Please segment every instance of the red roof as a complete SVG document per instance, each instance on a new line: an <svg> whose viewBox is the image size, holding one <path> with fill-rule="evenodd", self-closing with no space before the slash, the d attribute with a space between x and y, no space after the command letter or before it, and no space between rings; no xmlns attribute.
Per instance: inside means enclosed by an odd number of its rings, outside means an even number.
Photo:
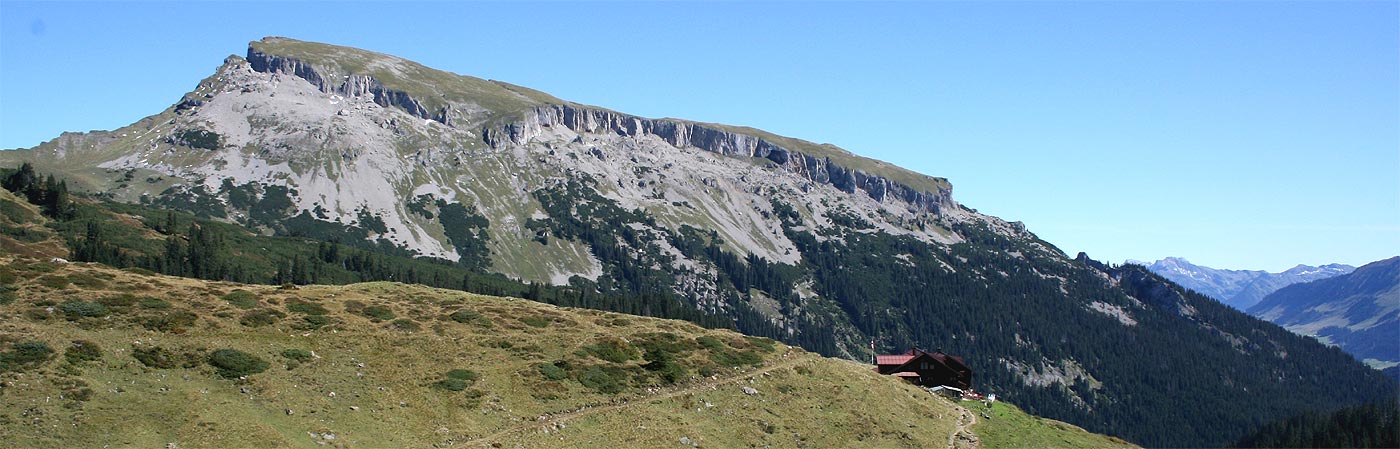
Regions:
<svg viewBox="0 0 1400 449"><path fill-rule="evenodd" d="M901 365L916 357L913 355L877 355L876 358L877 365Z"/></svg>
<svg viewBox="0 0 1400 449"><path fill-rule="evenodd" d="M898 377L919 377L919 374L914 372L896 372L898 373L894 373L891 375Z"/></svg>

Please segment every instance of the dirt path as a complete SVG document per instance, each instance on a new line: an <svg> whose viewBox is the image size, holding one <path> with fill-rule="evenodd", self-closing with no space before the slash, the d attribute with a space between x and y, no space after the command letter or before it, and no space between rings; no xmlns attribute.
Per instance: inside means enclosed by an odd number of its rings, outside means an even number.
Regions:
<svg viewBox="0 0 1400 449"><path fill-rule="evenodd" d="M790 351L782 356L778 362L758 369L741 373L730 377L691 384L679 389L660 391L655 394L631 398L619 403L588 407L570 412L546 415L543 419L532 421L509 427L483 437L462 442L460 446L488 446L499 438L513 433L531 429L552 426L556 423L568 421L601 413L613 411L658 400L671 398L743 380L775 370L793 366L800 360Z"/></svg>
<svg viewBox="0 0 1400 449"><path fill-rule="evenodd" d="M977 423L977 418L976 413L964 407L955 404L959 411L958 423L954 432L949 435L947 449L976 449L980 448L980 439L970 428Z"/></svg>

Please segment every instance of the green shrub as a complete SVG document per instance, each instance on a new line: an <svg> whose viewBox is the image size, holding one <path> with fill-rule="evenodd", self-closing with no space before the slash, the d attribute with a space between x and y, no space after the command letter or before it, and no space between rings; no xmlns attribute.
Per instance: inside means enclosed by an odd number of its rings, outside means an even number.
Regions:
<svg viewBox="0 0 1400 449"><path fill-rule="evenodd" d="M550 319L546 317L534 316L526 317L520 319L520 321L532 327L541 328L547 327L551 323Z"/></svg>
<svg viewBox="0 0 1400 449"><path fill-rule="evenodd" d="M316 329L330 324L334 321L331 317L320 315L305 315L303 318L303 325L299 328L308 329Z"/></svg>
<svg viewBox="0 0 1400 449"><path fill-rule="evenodd" d="M41 285L56 290L65 288L70 283L67 277L60 275L48 275L40 277L36 281Z"/></svg>
<svg viewBox="0 0 1400 449"><path fill-rule="evenodd" d="M768 338L748 336L744 339L751 345L757 347L765 352L775 352L777 341Z"/></svg>
<svg viewBox="0 0 1400 449"><path fill-rule="evenodd" d="M89 273L76 273L69 275L68 280L77 287L88 289L97 289L106 287L107 283Z"/></svg>
<svg viewBox="0 0 1400 449"><path fill-rule="evenodd" d="M136 296L128 293L108 296L99 299L97 302L110 309L114 309L123 310L131 308L138 300Z"/></svg>
<svg viewBox="0 0 1400 449"><path fill-rule="evenodd" d="M348 300L343 303L346 312L355 314L359 314L365 308L367 304L361 301L355 300Z"/></svg>
<svg viewBox="0 0 1400 449"><path fill-rule="evenodd" d="M182 333L188 328L194 325L198 319L198 315L192 312L185 310L174 310L161 315L149 317L142 322L142 325L148 329L156 331Z"/></svg>
<svg viewBox="0 0 1400 449"><path fill-rule="evenodd" d="M613 367L605 368L597 366L587 368L580 376L578 380L586 387L605 394L613 394L621 392L625 386L624 380L626 375L621 369Z"/></svg>
<svg viewBox="0 0 1400 449"><path fill-rule="evenodd" d="M315 356L309 351L300 349L290 348L280 352L283 357L301 362L305 362L310 360Z"/></svg>
<svg viewBox="0 0 1400 449"><path fill-rule="evenodd" d="M263 372L269 367L269 363L251 354L234 349L219 349L210 354L207 361L211 366L215 367L219 375L226 378L238 378L244 376Z"/></svg>
<svg viewBox="0 0 1400 449"><path fill-rule="evenodd" d="M471 382L476 380L480 377L477 373L471 370L463 369L453 369L446 374L447 378L453 379L457 379Z"/></svg>
<svg viewBox="0 0 1400 449"><path fill-rule="evenodd" d="M360 313L363 315L379 321L386 321L394 319L396 316L392 309L386 306L380 305L372 305L363 308Z"/></svg>
<svg viewBox="0 0 1400 449"><path fill-rule="evenodd" d="M451 391L464 391L468 386L468 382L460 379L447 378L437 382L435 386Z"/></svg>
<svg viewBox="0 0 1400 449"><path fill-rule="evenodd" d="M245 326L252 327L259 327L276 323L286 315L278 311L270 309L257 309L245 313L240 319L240 323Z"/></svg>
<svg viewBox="0 0 1400 449"><path fill-rule="evenodd" d="M3 286L0 289L0 305L6 305L14 302L17 297L15 293L15 287Z"/></svg>
<svg viewBox="0 0 1400 449"><path fill-rule="evenodd" d="M622 363L637 357L636 351L627 343L619 339L613 338L605 338L592 345L583 347L589 354L600 359L616 363Z"/></svg>
<svg viewBox="0 0 1400 449"><path fill-rule="evenodd" d="M391 326L396 329L402 331L415 332L421 330L421 326L416 322L410 319L404 318L395 320L391 324Z"/></svg>
<svg viewBox="0 0 1400 449"><path fill-rule="evenodd" d="M86 340L74 340L66 350L64 355L66 360L73 364L89 361L99 360L102 356L102 352L99 346L94 342Z"/></svg>
<svg viewBox="0 0 1400 449"><path fill-rule="evenodd" d="M68 320L76 320L85 317L98 317L105 316L108 311L106 307L99 303L95 302L74 299L70 299L64 301L58 305L58 309Z"/></svg>
<svg viewBox="0 0 1400 449"><path fill-rule="evenodd" d="M162 369L168 369L177 367L177 359L174 354L164 348L156 346L151 347L133 348L132 354L139 362L148 367Z"/></svg>
<svg viewBox="0 0 1400 449"><path fill-rule="evenodd" d="M547 379L555 381L563 380L568 378L568 374L565 369L553 363L540 363L537 367L540 372Z"/></svg>
<svg viewBox="0 0 1400 449"><path fill-rule="evenodd" d="M724 344L720 340L712 336L704 336L696 338L696 342L707 349L713 350L724 349Z"/></svg>
<svg viewBox="0 0 1400 449"><path fill-rule="evenodd" d="M0 353L0 372L19 369L40 364L49 360L55 351L46 343L39 341L16 342L9 351Z"/></svg>
<svg viewBox="0 0 1400 449"><path fill-rule="evenodd" d="M330 312L319 304L298 300L289 300L286 307L289 312L295 313L299 313L307 315L324 315Z"/></svg>
<svg viewBox="0 0 1400 449"><path fill-rule="evenodd" d="M741 351L723 350L721 351L713 351L710 355L711 360L722 366L762 365L762 357L755 352L749 350Z"/></svg>
<svg viewBox="0 0 1400 449"><path fill-rule="evenodd" d="M142 297L139 301L139 305L141 308L158 310L169 309L172 305L167 301L152 297Z"/></svg>
<svg viewBox="0 0 1400 449"><path fill-rule="evenodd" d="M221 299L236 307L243 309L250 309L258 306L259 302L256 294L246 290L238 289L221 296Z"/></svg>

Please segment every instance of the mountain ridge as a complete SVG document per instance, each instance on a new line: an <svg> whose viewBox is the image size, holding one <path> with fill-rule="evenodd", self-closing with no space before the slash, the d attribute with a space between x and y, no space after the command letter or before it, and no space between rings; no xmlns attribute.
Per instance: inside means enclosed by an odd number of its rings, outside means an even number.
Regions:
<svg viewBox="0 0 1400 449"><path fill-rule="evenodd" d="M1365 264L1348 274L1304 283L1294 284L1275 291L1247 311L1252 315L1276 323L1302 335L1312 335L1329 344L1334 344L1377 368L1385 368L1400 365L1400 256Z"/></svg>
<svg viewBox="0 0 1400 449"><path fill-rule="evenodd" d="M1337 263L1315 266L1299 264L1285 271L1273 273L1262 270L1238 270L1220 269L1194 264L1182 257L1167 257L1152 263L1130 260L1126 263L1137 263L1177 283L1211 297L1241 311L1245 311L1269 294L1288 285L1336 276L1351 272L1355 267Z"/></svg>

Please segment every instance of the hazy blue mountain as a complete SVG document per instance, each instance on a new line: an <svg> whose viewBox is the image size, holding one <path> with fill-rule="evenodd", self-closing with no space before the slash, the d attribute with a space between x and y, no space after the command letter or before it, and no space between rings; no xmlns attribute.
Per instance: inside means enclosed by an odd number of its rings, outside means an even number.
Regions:
<svg viewBox="0 0 1400 449"><path fill-rule="evenodd" d="M1275 273L1259 270L1237 270L1219 269L1193 264L1183 258L1169 257L1152 263L1128 261L1145 265L1148 269L1181 285L1218 300L1239 310L1246 310L1274 291L1289 285L1337 276L1351 272L1355 267L1342 264L1329 264L1316 267L1301 264L1283 272Z"/></svg>
<svg viewBox="0 0 1400 449"><path fill-rule="evenodd" d="M1327 343L1333 344L1374 366L1388 366L1400 363L1400 256L1361 266L1351 273L1331 278L1288 286L1272 293L1247 311L1252 315L1271 321L1303 335L1313 335Z"/></svg>

